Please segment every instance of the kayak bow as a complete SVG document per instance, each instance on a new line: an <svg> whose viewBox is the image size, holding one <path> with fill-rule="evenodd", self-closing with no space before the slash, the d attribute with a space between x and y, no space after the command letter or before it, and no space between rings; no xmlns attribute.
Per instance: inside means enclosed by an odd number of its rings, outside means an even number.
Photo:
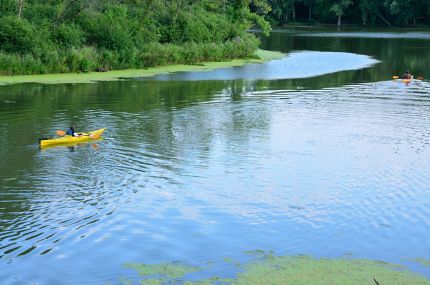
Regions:
<svg viewBox="0 0 430 285"><path fill-rule="evenodd" d="M67 136L51 139L44 139L40 140L40 146L43 147L55 145L68 144L73 143L77 143L98 139L101 135L101 134L107 129L103 128L97 130L86 133L83 133L76 137L68 135Z"/></svg>

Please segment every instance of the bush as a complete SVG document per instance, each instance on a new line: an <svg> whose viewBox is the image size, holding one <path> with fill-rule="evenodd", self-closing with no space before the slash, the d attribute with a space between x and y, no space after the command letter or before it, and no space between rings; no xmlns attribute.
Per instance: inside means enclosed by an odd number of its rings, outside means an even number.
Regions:
<svg viewBox="0 0 430 285"><path fill-rule="evenodd" d="M0 70L0 75L8 75L31 74L35 74L46 73L46 70L43 65L40 61L35 59L32 55L24 55L24 56L16 54L10 54L0 53L0 66L2 67Z"/></svg>
<svg viewBox="0 0 430 285"><path fill-rule="evenodd" d="M85 21L82 25L86 31L88 35L88 42L95 45L100 48L112 50L130 50L133 46L133 39L127 28L121 25L122 21L117 21L113 19L107 15L103 14L97 14L90 17L87 17Z"/></svg>
<svg viewBox="0 0 430 285"><path fill-rule="evenodd" d="M54 31L55 42L60 46L68 48L75 47L79 47L83 44L85 40L85 36L83 31L82 30L79 26L73 24L67 25L69 24L62 24Z"/></svg>
<svg viewBox="0 0 430 285"><path fill-rule="evenodd" d="M145 45L140 51L136 59L136 67L142 68L181 63L184 64L196 64L205 61L221 61L234 58L248 58L253 56L255 50L258 48L259 42L253 35L249 34L231 41L228 41L224 43L205 43L199 44L190 42L182 45L178 45L153 43Z"/></svg>
<svg viewBox="0 0 430 285"><path fill-rule="evenodd" d="M107 69L141 68L172 64L196 64L203 61L219 61L235 57L250 57L259 44L252 35L245 35L246 29L250 27L250 20L259 23L243 5L235 5L236 1L183 1L179 10L174 1L101 1L94 2L82 0L74 1L44 1L38 0L26 1L20 18L17 17L17 0L0 0L0 73L9 75L24 74L68 72L90 72L101 66Z"/></svg>
<svg viewBox="0 0 430 285"><path fill-rule="evenodd" d="M0 18L0 48L4 51L11 53L18 53L22 54L31 53L37 44L36 38L35 36L36 32L33 28L31 24L24 19L20 19L16 17L12 16L8 16Z"/></svg>
<svg viewBox="0 0 430 285"><path fill-rule="evenodd" d="M2 14L2 15L6 16L15 15L16 13L16 1L14 0L1 0L0 3L0 10Z"/></svg>
<svg viewBox="0 0 430 285"><path fill-rule="evenodd" d="M100 62L98 53L94 48L90 47L82 47L84 48L75 49L75 48L68 50L65 61L68 67L68 71L73 72L89 72L93 71L100 66Z"/></svg>

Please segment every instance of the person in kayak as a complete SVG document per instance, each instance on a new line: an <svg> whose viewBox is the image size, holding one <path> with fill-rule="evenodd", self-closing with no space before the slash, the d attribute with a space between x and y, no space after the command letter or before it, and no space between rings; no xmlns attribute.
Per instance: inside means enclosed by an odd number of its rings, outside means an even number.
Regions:
<svg viewBox="0 0 430 285"><path fill-rule="evenodd" d="M68 135L76 137L81 136L75 131L75 127L72 124L72 127L71 125L67 131L66 130L66 135Z"/></svg>
<svg viewBox="0 0 430 285"><path fill-rule="evenodd" d="M406 70L402 77L402 79L411 79L414 77L410 74L409 70Z"/></svg>

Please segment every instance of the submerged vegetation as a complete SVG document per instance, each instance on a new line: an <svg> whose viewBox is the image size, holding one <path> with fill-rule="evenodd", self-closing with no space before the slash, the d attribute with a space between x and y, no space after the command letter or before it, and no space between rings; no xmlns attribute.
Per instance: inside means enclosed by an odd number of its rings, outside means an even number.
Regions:
<svg viewBox="0 0 430 285"><path fill-rule="evenodd" d="M243 265L238 265L240 271L235 278L225 278L214 276L199 281L191 274L205 269L188 266L180 263L158 264L153 265L133 263L125 264L124 267L135 271L139 274L140 284L170 284L179 282L188 285L214 285L218 284L229 285L257 285L261 284L284 285L329 285L338 284L347 285L380 284L401 285L405 284L412 285L430 285L430 280L409 271L401 266L378 261L374 261L359 259L316 259L305 256L276 256L262 252L253 262ZM120 280L124 284L135 284L133 279L124 278Z"/></svg>
<svg viewBox="0 0 430 285"><path fill-rule="evenodd" d="M131 68L143 68L171 64L193 64L205 61L220 61L228 59L252 57L258 46L258 39L253 35L246 32L254 25L268 33L270 27L261 14L251 12L251 8L258 9L258 4L252 4L248 1L234 0L218 0L214 1L202 0L193 1L185 0L59 0L53 1L31 0L5 0L0 2L0 75L34 74L76 72L104 71Z"/></svg>

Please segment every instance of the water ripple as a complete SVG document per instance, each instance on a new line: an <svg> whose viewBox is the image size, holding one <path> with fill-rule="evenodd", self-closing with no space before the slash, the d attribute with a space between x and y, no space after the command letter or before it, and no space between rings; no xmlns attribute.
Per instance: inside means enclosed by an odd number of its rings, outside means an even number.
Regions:
<svg viewBox="0 0 430 285"><path fill-rule="evenodd" d="M115 100L110 108L122 110L118 112L94 109L82 113L81 120L89 126L109 125L104 139L93 144L38 150L35 145L13 148L7 145L1 155L18 170L11 172L5 166L0 174L0 259L12 265L1 271L6 275L19 268L24 270L38 264L62 267L80 259L75 268L98 274L100 260L104 261L106 267L117 271L118 263L147 258L152 261L167 260L202 259L232 254L237 251L262 248L293 252L309 252L326 256L351 252L373 258L399 259L430 251L427 235L430 230L430 170L427 163L430 152L430 94L427 82L415 81L408 85L393 80L314 90L261 90L245 89L237 101L226 89L214 95L213 100L178 108L166 109L162 107L141 111L123 109ZM63 125L69 120L67 112L53 115L52 130ZM22 136L7 129L7 136Z"/></svg>

